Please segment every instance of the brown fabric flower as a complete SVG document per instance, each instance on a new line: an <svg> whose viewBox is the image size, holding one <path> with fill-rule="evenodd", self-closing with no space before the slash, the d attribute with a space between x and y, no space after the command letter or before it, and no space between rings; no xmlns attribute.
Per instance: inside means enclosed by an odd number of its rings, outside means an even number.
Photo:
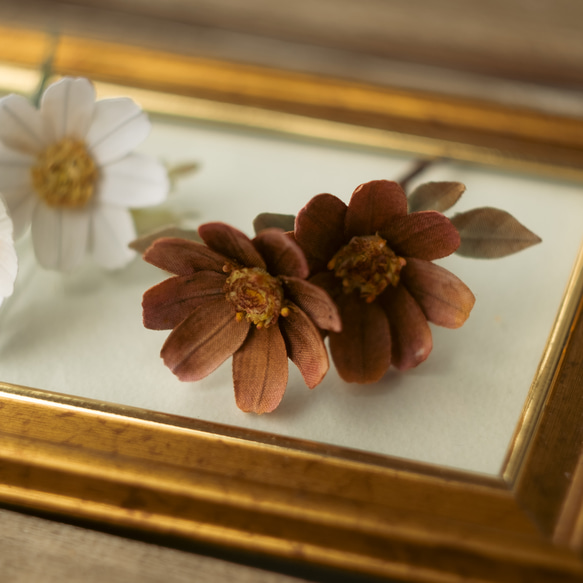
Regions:
<svg viewBox="0 0 583 583"><path fill-rule="evenodd" d="M288 357L297 365L308 387L313 388L319 384L329 368L328 357L319 328L340 331L340 319L334 303L324 290L306 281L309 271L305 257L295 242L280 229L265 229L252 240L241 232L224 223L209 223L199 227L199 234L206 245L182 238L163 238L156 241L144 252L144 260L175 275L146 291L143 298L144 325L151 329L173 329L160 352L164 362L181 381L194 381L203 379L233 354L233 374L236 402L243 411L261 413L273 411L282 399L288 380Z"/></svg>
<svg viewBox="0 0 583 583"><path fill-rule="evenodd" d="M437 211L424 211L407 214L407 197L398 183L387 181L374 181L359 186L354 192L348 206L332 194L317 195L301 210L295 221L294 238L306 255L312 276L310 280L325 289L336 300L342 320L342 330L330 332L330 351L339 374L345 381L363 383L376 382L385 374L391 364L401 370L416 366L427 358L432 348L432 337L428 322L455 329L465 322L476 300L467 286L453 274L432 262L453 253L460 244L460 235L447 217Z"/></svg>

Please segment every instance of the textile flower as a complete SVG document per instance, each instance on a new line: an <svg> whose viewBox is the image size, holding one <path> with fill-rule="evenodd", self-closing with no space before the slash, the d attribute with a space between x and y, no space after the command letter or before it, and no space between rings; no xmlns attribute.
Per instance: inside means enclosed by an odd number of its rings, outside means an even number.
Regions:
<svg viewBox="0 0 583 583"><path fill-rule="evenodd" d="M12 222L6 211L6 207L0 197L0 306L3 300L12 294L15 280L17 273L17 257L12 237L13 231Z"/></svg>
<svg viewBox="0 0 583 583"><path fill-rule="evenodd" d="M451 328L460 327L468 317L475 299L468 287L454 275L431 261L450 255L460 244L460 235L448 218L436 211L407 212L407 198L399 184L388 181L374 181L359 186L354 192L348 205L331 194L316 195L300 212L295 221L294 238L307 257L311 275L310 281L323 287L336 301L342 321L342 331L331 331L329 343L332 358L341 377L348 382L368 383L378 381L387 371L391 364L402 371L414 367L427 358L432 348L432 337L428 322Z"/></svg>
<svg viewBox="0 0 583 583"><path fill-rule="evenodd" d="M251 241L245 234L226 224L215 222L200 226L198 232L205 244L180 238L160 238L143 253L146 261L175 275L145 292L143 299L144 326L151 329L173 329L160 351L164 362L181 381L194 381L205 378L231 355L236 403L242 411L261 413L273 411L282 399L288 381L288 357L297 365L309 389L319 385L330 365L320 329L340 331L340 323L335 304L323 289L306 281L308 265L300 249L289 236L279 229L265 229Z"/></svg>
<svg viewBox="0 0 583 583"><path fill-rule="evenodd" d="M97 263L107 268L118 268L127 263L136 253L127 246L136 236L130 209L158 204L165 199L168 189L167 172L161 164L151 158L131 151L149 134L150 124L146 114L128 97L95 101L95 91L91 82L83 78L64 78L46 89L38 110L24 97L13 94L0 99L0 191L4 196L14 224L15 238L20 237L30 224L34 250L39 263L46 268L67 271L79 265L88 250Z"/></svg>

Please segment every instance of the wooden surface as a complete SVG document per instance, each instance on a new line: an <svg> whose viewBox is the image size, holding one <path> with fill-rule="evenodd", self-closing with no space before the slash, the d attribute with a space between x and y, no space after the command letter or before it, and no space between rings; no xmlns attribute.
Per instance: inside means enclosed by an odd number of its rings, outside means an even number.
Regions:
<svg viewBox="0 0 583 583"><path fill-rule="evenodd" d="M0 582L5 583L221 583L300 583L306 580L261 570L216 559L81 528L7 510L0 508Z"/></svg>

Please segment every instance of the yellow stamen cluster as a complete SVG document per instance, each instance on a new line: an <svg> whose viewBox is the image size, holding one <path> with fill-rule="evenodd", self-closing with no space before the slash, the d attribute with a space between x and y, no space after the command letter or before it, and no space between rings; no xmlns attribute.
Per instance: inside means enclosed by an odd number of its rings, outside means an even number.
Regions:
<svg viewBox="0 0 583 583"><path fill-rule="evenodd" d="M31 168L33 186L38 194L45 203L52 207L78 208L86 205L92 198L98 174L97 168L85 145L82 141L67 137L52 145L39 155L35 166Z"/></svg>
<svg viewBox="0 0 583 583"><path fill-rule="evenodd" d="M236 319L240 322L244 319L253 324L259 329L273 325L280 315L286 317L289 313L289 307L283 306L284 298L283 290L280 281L260 268L239 268L228 265L223 269L230 274L226 281L225 290L227 300L231 302L236 310Z"/></svg>
<svg viewBox="0 0 583 583"><path fill-rule="evenodd" d="M353 237L349 243L340 249L328 263L328 268L334 271L335 275L342 280L343 289L347 294L358 290L362 298L370 303L390 285L397 287L400 277L400 272L406 263L405 259L396 255L387 245L385 240L378 235Z"/></svg>

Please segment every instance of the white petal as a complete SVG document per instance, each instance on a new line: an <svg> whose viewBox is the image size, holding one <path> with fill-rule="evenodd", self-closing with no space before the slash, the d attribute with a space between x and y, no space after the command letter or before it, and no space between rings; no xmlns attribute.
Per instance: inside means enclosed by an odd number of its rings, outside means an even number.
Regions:
<svg viewBox="0 0 583 583"><path fill-rule="evenodd" d="M14 224L14 237L19 239L30 223L32 207L36 197L32 183L30 166L34 163L34 157L27 154L21 154L0 144L0 193L3 197Z"/></svg>
<svg viewBox="0 0 583 583"><path fill-rule="evenodd" d="M12 223L0 198L0 304L2 303L2 299L12 294L18 266L16 252L14 246L12 235Z"/></svg>
<svg viewBox="0 0 583 583"><path fill-rule="evenodd" d="M41 114L44 121L46 134L50 142L55 142L66 136L70 136L80 140L84 140L91 124L95 103L95 91L91 82L84 78L76 78L66 77L48 87L42 98L41 105Z"/></svg>
<svg viewBox="0 0 583 583"><path fill-rule="evenodd" d="M0 192L8 188L21 187L28 188L32 185L31 178L31 168L36 161L36 157L29 154L24 154L11 149L0 143Z"/></svg>
<svg viewBox="0 0 583 583"><path fill-rule="evenodd" d="M164 201L169 190L169 181L166 169L160 162L148 156L134 153L127 156L116 162L104 166L101 170L99 189L96 195L101 202L132 208L137 208L159 204Z"/></svg>
<svg viewBox="0 0 583 583"><path fill-rule="evenodd" d="M13 235L15 240L20 238L24 234L31 223L33 212L36 205L39 201L37 194L33 190L25 191L18 189L11 189L2 192L13 224Z"/></svg>
<svg viewBox="0 0 583 583"><path fill-rule="evenodd" d="M42 117L39 111L25 98L18 95L12 94L0 99L0 140L9 147L28 154L35 154L47 147L49 143L45 134Z"/></svg>
<svg viewBox="0 0 583 583"><path fill-rule="evenodd" d="M100 166L117 160L129 153L146 138L150 130L150 123L147 116L135 102L128 98L118 98L116 99L105 99L96 103L92 125L86 137L89 151Z"/></svg>
<svg viewBox="0 0 583 583"><path fill-rule="evenodd" d="M97 263L108 269L114 269L122 267L126 264L135 256L135 252L127 246L136 236L135 228L130 212L126 209L108 205L98 205L92 213L91 236L90 248Z"/></svg>
<svg viewBox="0 0 583 583"><path fill-rule="evenodd" d="M62 271L67 271L71 270L80 264L87 248L89 232L89 222L90 212L89 208L80 210L52 208L40 202L35 208L32 220L32 238L35 254L40 264L45 268Z"/></svg>

